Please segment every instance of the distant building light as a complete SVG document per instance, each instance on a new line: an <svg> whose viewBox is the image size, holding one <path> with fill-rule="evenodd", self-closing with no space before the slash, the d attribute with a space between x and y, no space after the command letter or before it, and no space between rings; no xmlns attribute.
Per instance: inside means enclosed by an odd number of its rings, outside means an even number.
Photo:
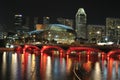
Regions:
<svg viewBox="0 0 120 80"><path fill-rule="evenodd" d="M95 33L99 34L102 32L98 31Z"/></svg>
<svg viewBox="0 0 120 80"><path fill-rule="evenodd" d="M117 28L120 28L120 26L117 26Z"/></svg>
<svg viewBox="0 0 120 80"><path fill-rule="evenodd" d="M109 38L105 37L105 41L108 41L108 39Z"/></svg>
<svg viewBox="0 0 120 80"><path fill-rule="evenodd" d="M16 14L15 17L22 17L22 15L18 14Z"/></svg>
<svg viewBox="0 0 120 80"><path fill-rule="evenodd" d="M50 17L46 17L46 19L50 19Z"/></svg>
<svg viewBox="0 0 120 80"><path fill-rule="evenodd" d="M114 44L114 42L98 42L97 45L110 45Z"/></svg>

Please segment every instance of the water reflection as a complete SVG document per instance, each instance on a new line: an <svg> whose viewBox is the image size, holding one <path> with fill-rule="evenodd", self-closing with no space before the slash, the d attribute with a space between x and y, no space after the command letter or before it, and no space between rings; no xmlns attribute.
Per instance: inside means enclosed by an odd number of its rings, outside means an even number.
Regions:
<svg viewBox="0 0 120 80"><path fill-rule="evenodd" d="M97 60L96 62L90 61L92 60L85 62L87 61L81 62L83 61L78 62L76 69L76 72L80 74L77 75L83 80L97 80L95 79L100 80L120 80L120 61L119 60L115 60L111 58L108 60Z"/></svg>
<svg viewBox="0 0 120 80"><path fill-rule="evenodd" d="M48 53L43 53L42 55L38 55L32 54L28 52L23 53L7 52L1 52L0 55L0 76L1 74L0 80L75 80L75 79L77 80L76 77L73 72L73 68L75 67L76 72L81 79L84 80L120 80L120 61L112 58L106 59L102 59L98 57L95 56L97 55L87 55L83 54L81 55L77 55L80 57L72 56L62 56L62 57L57 54L59 53L52 55L48 55Z"/></svg>
<svg viewBox="0 0 120 80"><path fill-rule="evenodd" d="M72 73L72 60L70 59L55 57L48 56L47 54L43 54L42 56L37 56L34 54L27 53L27 52L23 54L19 54L12 52L3 52L5 53L1 53L0 56L2 60L0 60L1 67L0 71L1 75L1 79L0 80L73 80L73 78L68 76L74 75Z"/></svg>

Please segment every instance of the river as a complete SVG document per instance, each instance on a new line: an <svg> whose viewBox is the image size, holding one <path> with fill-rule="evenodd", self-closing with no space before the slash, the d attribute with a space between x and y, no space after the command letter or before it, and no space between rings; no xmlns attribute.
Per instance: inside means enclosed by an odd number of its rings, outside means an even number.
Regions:
<svg viewBox="0 0 120 80"><path fill-rule="evenodd" d="M75 69L75 70L78 75L81 79L82 80L120 80L120 62L119 60L111 59L100 59L93 56L94 57L89 56L83 57L77 57L73 56L73 57L68 56L64 56L60 57L58 53L56 51L55 55L49 55L46 53L44 53L40 55L36 55L33 53L26 52L26 53L7 52L1 52L0 55L0 76L1 74L0 80L78 80L73 72L74 67Z"/></svg>

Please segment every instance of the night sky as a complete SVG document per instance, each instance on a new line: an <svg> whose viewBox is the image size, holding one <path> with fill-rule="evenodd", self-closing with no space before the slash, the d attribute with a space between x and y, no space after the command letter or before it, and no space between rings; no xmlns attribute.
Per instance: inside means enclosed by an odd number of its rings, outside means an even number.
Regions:
<svg viewBox="0 0 120 80"><path fill-rule="evenodd" d="M14 14L19 13L24 15L22 16L37 16L42 18L44 16L49 16L54 18L59 17L67 18L71 19L75 19L75 15L78 9L80 8L84 8L87 15L87 20L88 24L101 24L105 25L105 18L107 17L111 17L120 18L120 7L119 0L2 0L0 3L0 24L4 24L9 23L13 20L14 16Z"/></svg>

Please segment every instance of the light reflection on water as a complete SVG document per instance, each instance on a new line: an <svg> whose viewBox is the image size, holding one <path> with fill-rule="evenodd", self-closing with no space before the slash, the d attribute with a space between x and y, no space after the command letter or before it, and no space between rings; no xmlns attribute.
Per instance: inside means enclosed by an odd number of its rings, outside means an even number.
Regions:
<svg viewBox="0 0 120 80"><path fill-rule="evenodd" d="M59 57L57 53L57 56L50 56L46 54L41 55L37 56L34 54L27 53L27 52L23 54L19 54L12 52L6 52L2 53L1 51L0 56L0 76L1 74L0 80L75 80L75 77L73 73L73 67L76 66L76 70L78 70L80 74L77 76L80 76L82 80L120 80L120 62L119 60L115 60L110 58L109 60L106 59L102 60L97 58L91 57L88 54L87 56L82 58L80 57L67 57L69 56L63 57Z"/></svg>
<svg viewBox="0 0 120 80"><path fill-rule="evenodd" d="M78 63L76 69L77 70L78 70L80 75L78 76L80 76L82 80L120 80L120 61L119 60L115 60L111 58L108 60L99 60L95 61L89 60L82 62L82 60L79 62ZM83 72L80 72L81 71Z"/></svg>
<svg viewBox="0 0 120 80"><path fill-rule="evenodd" d="M0 69L1 67L0 76L1 74L0 80L73 80L72 73L72 66L71 68L72 63L70 59L67 60L63 57L64 58L60 58L56 56L57 57L52 57L45 54L44 54L41 56L37 56L34 54L26 53L22 54L18 54L13 52L3 52L5 53L0 53L0 57L3 59L0 61L1 66ZM72 77L69 77L70 76Z"/></svg>

